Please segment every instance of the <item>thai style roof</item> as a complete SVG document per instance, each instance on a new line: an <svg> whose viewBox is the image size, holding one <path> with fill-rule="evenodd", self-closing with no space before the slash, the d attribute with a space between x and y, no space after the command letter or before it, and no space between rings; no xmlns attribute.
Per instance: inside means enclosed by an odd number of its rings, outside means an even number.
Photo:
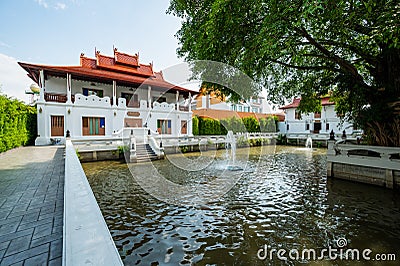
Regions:
<svg viewBox="0 0 400 266"><path fill-rule="evenodd" d="M289 104L284 106L280 107L280 109L284 109L297 108L299 105L301 101L301 98L297 98L293 99L292 103ZM333 105L336 104L332 101L330 101L330 97L322 97L321 100L321 105L324 106L329 105Z"/></svg>
<svg viewBox="0 0 400 266"><path fill-rule="evenodd" d="M94 58L87 57L82 53L80 56L80 65L76 66L64 66L44 65L18 62L18 64L28 72L28 75L34 82L39 83L39 74L40 70L44 70L45 76L49 75L61 77L66 77L66 73L71 74L72 78L96 82L112 83L112 81L116 81L120 85L137 87L143 84L151 86L157 89L179 91L188 94L188 93L197 94L197 92L169 83L164 78L162 72L154 72L152 64L143 64L139 63L139 54L131 55L119 52L114 48L114 56L110 56L102 55L98 50Z"/></svg>

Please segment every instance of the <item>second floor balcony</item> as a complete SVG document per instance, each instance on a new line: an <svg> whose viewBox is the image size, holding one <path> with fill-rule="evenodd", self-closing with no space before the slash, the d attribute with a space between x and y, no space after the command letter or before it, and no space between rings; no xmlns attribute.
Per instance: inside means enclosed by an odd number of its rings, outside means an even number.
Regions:
<svg viewBox="0 0 400 266"><path fill-rule="evenodd" d="M122 108L135 109L153 109L154 107L161 108L166 108L183 112L189 112L189 106L176 103L158 102L152 102L150 105L149 102L145 100L130 100L129 102L124 98L122 97L117 99L115 106ZM103 97L99 97L94 95L86 96L79 94L71 95L71 100L72 104L82 104L86 105L106 107L110 107L114 106L114 99L107 96ZM45 92L44 98L45 102L64 103L68 103L68 98L67 94Z"/></svg>

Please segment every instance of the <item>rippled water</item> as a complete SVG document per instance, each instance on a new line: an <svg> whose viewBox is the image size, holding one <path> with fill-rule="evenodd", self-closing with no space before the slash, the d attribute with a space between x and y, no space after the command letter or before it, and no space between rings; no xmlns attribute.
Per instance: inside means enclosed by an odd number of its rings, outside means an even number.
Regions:
<svg viewBox="0 0 400 266"><path fill-rule="evenodd" d="M269 148L251 147L246 169L250 169L228 193L221 198L205 204L191 206L171 205L158 200L146 193L132 176L126 164L108 161L82 164L121 256L126 265L254 265L307 263L321 265L321 261L294 260L282 261L277 259L275 255L272 261L268 258L263 261L257 258L257 251L266 244L271 248L291 250L313 249L320 250L329 246L335 247L337 238L346 238L348 248L372 249L374 254L378 252L395 253L399 262L400 234L400 198L398 193L382 188L339 180L326 178L326 150L315 149L311 151L303 148L278 146ZM191 185L200 189L209 179L218 178L219 165L226 165L226 155L224 150L210 152L209 156L217 158L203 171L185 172L166 160L153 162L156 169L171 180L178 183ZM340 265L353 264L351 261L323 261L324 265ZM179 155L169 155L171 161L179 161ZM185 154L190 159L195 159L198 154ZM151 165L141 164L141 167L151 169ZM238 162L242 161L239 148Z"/></svg>

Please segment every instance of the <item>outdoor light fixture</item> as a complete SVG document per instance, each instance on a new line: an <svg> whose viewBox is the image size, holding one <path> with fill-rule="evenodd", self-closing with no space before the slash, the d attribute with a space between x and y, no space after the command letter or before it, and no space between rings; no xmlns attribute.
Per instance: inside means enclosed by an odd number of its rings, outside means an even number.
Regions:
<svg viewBox="0 0 400 266"><path fill-rule="evenodd" d="M42 107L39 108L39 113L42 113Z"/></svg>
<svg viewBox="0 0 400 266"><path fill-rule="evenodd" d="M68 114L72 113L71 112L70 108L69 110L68 108Z"/></svg>
<svg viewBox="0 0 400 266"><path fill-rule="evenodd" d="M116 116L116 111L114 111L114 116Z"/></svg>

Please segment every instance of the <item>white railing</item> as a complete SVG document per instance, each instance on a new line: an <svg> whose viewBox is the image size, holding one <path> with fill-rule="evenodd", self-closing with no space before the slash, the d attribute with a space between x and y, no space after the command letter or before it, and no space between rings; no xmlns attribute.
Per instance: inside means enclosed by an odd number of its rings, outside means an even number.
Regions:
<svg viewBox="0 0 400 266"><path fill-rule="evenodd" d="M164 148L161 147L161 142L156 143L158 142L156 140L153 136L149 135L148 136L148 143L152 149L158 157L163 157L164 155Z"/></svg>
<svg viewBox="0 0 400 266"><path fill-rule="evenodd" d="M400 161L399 157L400 153L400 148L390 147L371 146L363 145L339 144L334 145L330 145L327 153L328 157L328 162L332 162L364 166L395 170L400 170Z"/></svg>
<svg viewBox="0 0 400 266"><path fill-rule="evenodd" d="M222 135L210 135L188 136L175 137L171 136L159 135L154 138L162 142L164 147L179 146L198 145L213 144L217 144L226 143L226 136ZM239 137L243 137L247 139L266 138L272 139L276 137L279 133L269 133L260 132L256 133L236 133L234 136L237 140Z"/></svg>

